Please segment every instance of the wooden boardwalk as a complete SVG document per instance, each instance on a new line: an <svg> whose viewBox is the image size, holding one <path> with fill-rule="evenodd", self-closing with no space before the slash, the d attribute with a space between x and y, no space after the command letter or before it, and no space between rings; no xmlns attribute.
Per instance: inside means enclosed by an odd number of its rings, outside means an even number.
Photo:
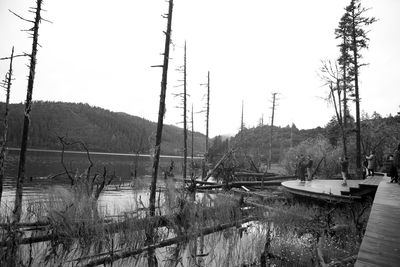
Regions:
<svg viewBox="0 0 400 267"><path fill-rule="evenodd" d="M390 178L384 176L382 180L379 184L375 197L369 218L366 230L359 252L355 266L357 267L366 266L391 266L396 267L400 266L400 185L389 183Z"/></svg>

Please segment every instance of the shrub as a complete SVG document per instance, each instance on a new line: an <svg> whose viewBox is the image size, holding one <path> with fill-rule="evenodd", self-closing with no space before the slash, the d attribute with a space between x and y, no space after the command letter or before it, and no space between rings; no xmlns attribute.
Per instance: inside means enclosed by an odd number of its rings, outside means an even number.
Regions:
<svg viewBox="0 0 400 267"><path fill-rule="evenodd" d="M297 157L301 155L311 155L314 162L313 169L315 169L320 161L322 160L321 164L320 164L318 173L325 178L331 178L340 171L338 161L338 159L341 155L341 149L337 147L334 147L330 144L328 139L322 136L317 136L317 137L308 139L302 142L295 147L289 149L285 154L281 163L282 167L286 170L287 174L295 174L296 167L297 163Z"/></svg>

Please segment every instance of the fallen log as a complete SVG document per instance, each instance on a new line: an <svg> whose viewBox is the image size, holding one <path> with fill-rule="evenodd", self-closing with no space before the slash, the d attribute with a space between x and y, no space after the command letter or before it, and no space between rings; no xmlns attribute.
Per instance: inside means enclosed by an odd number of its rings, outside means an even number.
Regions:
<svg viewBox="0 0 400 267"><path fill-rule="evenodd" d="M289 211L285 211L284 209L280 208L276 208L265 205L250 201L246 200L244 200L244 203L250 206L254 206L253 207L262 209L266 210L270 212L274 212L284 214L288 214L292 216L307 220L312 221L314 218L302 214Z"/></svg>
<svg viewBox="0 0 400 267"><path fill-rule="evenodd" d="M195 180L193 181L197 184L206 185L212 185L217 184L216 182L212 182L199 180ZM177 179L179 182L179 180L184 182L186 183L190 183L194 182L190 179Z"/></svg>
<svg viewBox="0 0 400 267"><path fill-rule="evenodd" d="M122 229L127 229L130 227L135 226L136 230L142 230L149 227L153 228L164 227L177 224L179 220L178 217L183 215L178 213L178 214L141 218L129 218L121 222L103 223L97 223L92 226L88 226L84 224L74 223L64 228L75 229L77 230L74 232L69 232L67 235L68 238L79 238L79 232L84 226L84 231L94 234L98 232L105 232L109 234L113 234L116 233ZM65 234L57 233L38 236L22 238L18 241L17 245L23 245L54 240L61 237L65 237ZM199 211L202 215L202 219L205 220L214 216L218 211L219 207L208 207ZM0 247L6 247L12 244L10 240L0 241ZM241 214L247 216L249 211L243 210ZM49 224L47 226L51 227L53 225Z"/></svg>
<svg viewBox="0 0 400 267"><path fill-rule="evenodd" d="M256 197L260 198L264 200L264 199L271 200L281 200L285 199L284 197L267 195L262 194L257 192L247 191L242 191L234 188L230 190L236 194L252 197Z"/></svg>
<svg viewBox="0 0 400 267"><path fill-rule="evenodd" d="M206 176L203 180L203 181L207 181L214 173L223 162L235 151L231 149L232 150L230 150L226 153L224 155L217 163L214 167Z"/></svg>
<svg viewBox="0 0 400 267"><path fill-rule="evenodd" d="M92 260L80 266L89 267L108 264L113 262L117 260L133 256L138 255L146 251L164 247L183 242L190 239L196 238L200 236L208 235L219 231L252 221L259 219L256 217L249 217L233 222L205 228L198 232L175 237L147 246L141 248L136 250L121 250L113 251L113 254L111 255L104 256L100 258ZM72 261L78 261L81 259L76 259ZM96 258L96 255L92 256Z"/></svg>
<svg viewBox="0 0 400 267"><path fill-rule="evenodd" d="M248 176L263 177L267 177L276 176L279 174L271 173L263 173L247 172L235 172L234 175L237 176Z"/></svg>
<svg viewBox="0 0 400 267"><path fill-rule="evenodd" d="M241 181L239 182L233 182L226 184L222 184L206 185L197 187L197 189L215 189L227 187L230 188L234 187L249 186L256 186L260 185L269 186L277 186L281 185L281 181L267 181L263 182L257 181Z"/></svg>

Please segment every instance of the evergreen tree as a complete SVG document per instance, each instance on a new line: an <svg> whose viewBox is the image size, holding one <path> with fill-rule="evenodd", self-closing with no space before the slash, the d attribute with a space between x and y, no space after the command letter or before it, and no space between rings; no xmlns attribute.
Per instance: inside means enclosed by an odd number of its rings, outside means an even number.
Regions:
<svg viewBox="0 0 400 267"><path fill-rule="evenodd" d="M356 151L357 149L356 159L357 175L361 178L361 132L360 109L359 82L359 68L364 65L359 62L362 57L361 52L364 48L368 48L369 39L367 35L366 27L375 22L377 20L373 17L368 17L364 14L369 10L361 6L361 0L351 0L349 5L345 9L345 13L342 17L343 21L341 21L344 35L343 55L345 55L342 60L347 60L342 62L351 65L351 70L350 74L354 80L354 95L356 107ZM353 56L347 58L347 52ZM346 42L348 36L349 43Z"/></svg>

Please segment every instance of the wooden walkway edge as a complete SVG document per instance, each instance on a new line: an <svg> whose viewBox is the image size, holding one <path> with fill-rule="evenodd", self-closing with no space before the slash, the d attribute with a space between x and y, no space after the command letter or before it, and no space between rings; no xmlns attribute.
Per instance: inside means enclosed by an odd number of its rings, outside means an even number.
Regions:
<svg viewBox="0 0 400 267"><path fill-rule="evenodd" d="M371 210L367 226L359 252L355 266L357 267L366 266L377 266L381 267L386 266L391 266L396 267L400 266L400 184L389 183L390 178L385 176L379 184Z"/></svg>

